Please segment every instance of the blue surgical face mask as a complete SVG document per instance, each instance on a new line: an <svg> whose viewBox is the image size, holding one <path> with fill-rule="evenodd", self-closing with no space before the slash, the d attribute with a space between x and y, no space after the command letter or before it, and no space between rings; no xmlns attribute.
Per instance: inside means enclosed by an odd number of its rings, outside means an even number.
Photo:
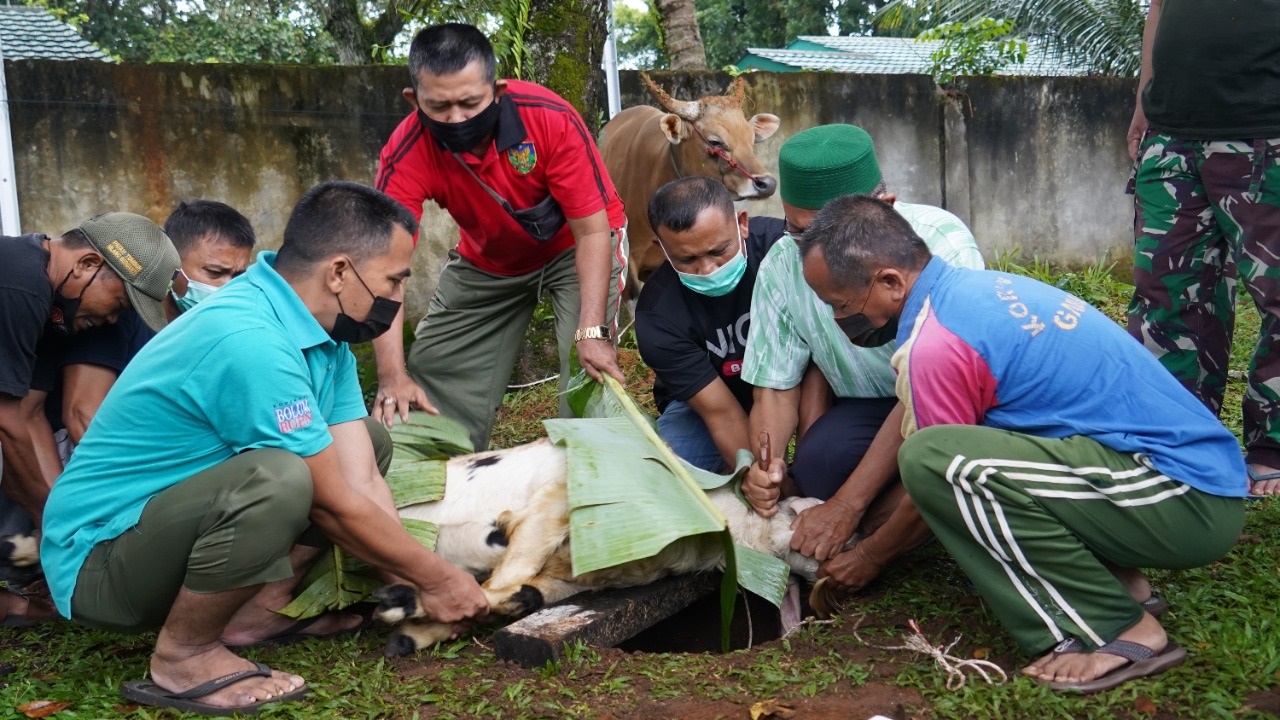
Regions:
<svg viewBox="0 0 1280 720"><path fill-rule="evenodd" d="M194 308L197 304L206 299L216 291L218 287L192 280L187 275L187 289L182 297L173 296L178 307L182 312L186 312Z"/></svg>
<svg viewBox="0 0 1280 720"><path fill-rule="evenodd" d="M747 267L747 259L745 253L745 244L740 236L740 250L735 257L707 275L701 275L676 271L680 281L685 287L696 293L711 297L719 297L725 295L734 290L744 275ZM672 263L673 270L676 265Z"/></svg>

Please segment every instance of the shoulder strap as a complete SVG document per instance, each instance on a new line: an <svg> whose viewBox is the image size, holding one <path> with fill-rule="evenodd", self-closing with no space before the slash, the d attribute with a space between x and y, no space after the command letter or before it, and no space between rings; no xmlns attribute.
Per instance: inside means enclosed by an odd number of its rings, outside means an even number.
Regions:
<svg viewBox="0 0 1280 720"><path fill-rule="evenodd" d="M451 154L457 161L495 201L499 203L507 213L512 215L516 212L509 202L488 185L482 181L479 177L458 153L452 151Z"/></svg>

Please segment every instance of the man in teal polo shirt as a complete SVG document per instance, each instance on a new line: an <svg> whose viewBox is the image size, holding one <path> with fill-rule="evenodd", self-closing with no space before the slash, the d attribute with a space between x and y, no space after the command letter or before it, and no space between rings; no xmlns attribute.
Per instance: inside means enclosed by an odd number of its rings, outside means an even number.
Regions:
<svg viewBox="0 0 1280 720"><path fill-rule="evenodd" d="M386 330L398 310L410 264L416 221L398 203L374 189L342 181L313 187L294 207L279 254L263 253L246 274L179 319L140 352L108 396L47 502L42 555L58 611L77 622L109 631L132 632L161 628L150 663L151 681L126 683L122 690L133 702L205 713L255 709L264 703L293 698L305 691L304 680L240 658L225 646L251 644L280 632L289 621L276 613L317 551L311 538L320 532L335 544L387 573L413 582L422 590L421 601L437 620L456 623L482 615L488 607L474 579L425 549L402 529L378 464L389 465L389 451L377 454L370 432L387 451L388 434L367 418L348 342L364 342ZM327 618L328 631L345 629L341 618ZM163 427L163 442L148 427Z"/></svg>

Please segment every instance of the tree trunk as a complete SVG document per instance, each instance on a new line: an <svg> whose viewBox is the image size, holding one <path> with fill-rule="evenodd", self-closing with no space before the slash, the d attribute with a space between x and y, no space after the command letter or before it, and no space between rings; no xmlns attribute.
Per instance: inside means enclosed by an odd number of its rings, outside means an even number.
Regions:
<svg viewBox="0 0 1280 720"><path fill-rule="evenodd" d="M705 51L697 23L694 0L656 0L656 4L661 16L670 63L671 70L707 70Z"/></svg>
<svg viewBox="0 0 1280 720"><path fill-rule="evenodd" d="M406 23L406 18L396 7L396 2L389 2L377 19L367 25L361 16L359 0L323 0L316 6L324 22L324 27L335 42L339 65L354 65L371 64L379 60L375 55L375 46L389 46Z"/></svg>
<svg viewBox="0 0 1280 720"><path fill-rule="evenodd" d="M600 69L607 30L608 0L531 0L527 32L523 34L526 63L522 78L546 86L566 99L581 113L589 128L594 132L599 129L603 74Z"/></svg>

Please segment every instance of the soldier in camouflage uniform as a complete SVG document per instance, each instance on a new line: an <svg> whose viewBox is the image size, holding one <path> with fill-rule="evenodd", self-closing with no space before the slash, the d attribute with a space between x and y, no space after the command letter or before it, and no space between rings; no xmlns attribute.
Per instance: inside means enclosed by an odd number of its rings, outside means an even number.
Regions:
<svg viewBox="0 0 1280 720"><path fill-rule="evenodd" d="M1256 303L1262 318L1261 337L1249 367L1249 389L1243 401L1243 430L1253 495L1280 494L1280 77L1275 70L1280 53L1280 0L1152 0L1144 38L1139 97L1129 135L1129 151L1136 164L1130 190L1135 196L1134 296L1129 307L1129 330L1215 414L1221 411L1228 374L1238 282Z"/></svg>

